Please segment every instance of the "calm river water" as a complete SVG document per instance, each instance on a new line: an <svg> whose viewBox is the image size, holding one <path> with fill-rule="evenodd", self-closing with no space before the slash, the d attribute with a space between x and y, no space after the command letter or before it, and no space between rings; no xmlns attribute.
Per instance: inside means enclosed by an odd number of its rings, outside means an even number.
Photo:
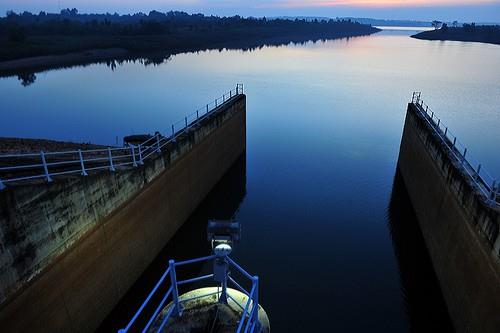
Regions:
<svg viewBox="0 0 500 333"><path fill-rule="evenodd" d="M500 177L500 157L498 151L500 116L500 46L475 43L422 41L408 37L412 32L390 30L366 37L276 47L272 46L251 51L229 50L180 54L157 66L145 66L140 63L125 63L113 69L101 64L37 74L35 83L24 87L17 78L0 79L1 122L0 136L37 137L108 144L115 144L116 138L132 133L167 131L171 124L239 83L244 83L247 96L248 144L246 153L194 214L102 326L105 332L123 325L163 269L167 258L182 259L209 253L205 232L207 218L235 218L243 224L242 242L235 248L234 257L251 272L261 276L261 303L269 313L273 332L367 332L450 331L450 323L404 187L397 172L398 153L407 102L413 91L421 91L424 99L469 148L470 152L495 176Z"/></svg>

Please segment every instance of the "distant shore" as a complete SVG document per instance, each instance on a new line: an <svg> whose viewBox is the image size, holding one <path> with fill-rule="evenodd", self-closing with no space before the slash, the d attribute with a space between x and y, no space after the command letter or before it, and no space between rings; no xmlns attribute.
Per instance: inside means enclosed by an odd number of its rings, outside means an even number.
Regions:
<svg viewBox="0 0 500 333"><path fill-rule="evenodd" d="M426 40L454 41L473 42L477 42L500 45L500 26L482 26L466 25L463 27L444 27L440 29L430 31L426 31L410 36L417 39Z"/></svg>

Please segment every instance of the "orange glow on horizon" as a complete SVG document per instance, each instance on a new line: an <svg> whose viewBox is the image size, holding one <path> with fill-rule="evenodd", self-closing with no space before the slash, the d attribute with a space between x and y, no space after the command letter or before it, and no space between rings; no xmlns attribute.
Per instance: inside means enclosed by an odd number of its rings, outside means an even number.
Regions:
<svg viewBox="0 0 500 333"><path fill-rule="evenodd" d="M356 7L426 7L467 5L480 5L498 3L498 0L410 0L406 1L398 0L314 0L310 1L304 0L285 0L274 3L264 4L258 7L265 8L303 8L347 6Z"/></svg>

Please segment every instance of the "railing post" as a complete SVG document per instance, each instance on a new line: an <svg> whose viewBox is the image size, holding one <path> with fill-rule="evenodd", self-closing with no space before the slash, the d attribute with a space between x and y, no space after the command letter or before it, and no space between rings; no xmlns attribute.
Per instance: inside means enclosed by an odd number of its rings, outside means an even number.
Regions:
<svg viewBox="0 0 500 333"><path fill-rule="evenodd" d="M229 93L229 97L232 98L232 90L230 90Z"/></svg>
<svg viewBox="0 0 500 333"><path fill-rule="evenodd" d="M174 125L171 125L171 129L172 133L171 137L174 138L175 134L175 130Z"/></svg>
<svg viewBox="0 0 500 333"><path fill-rule="evenodd" d="M444 135L446 137L447 136L448 128L449 127L446 127Z"/></svg>
<svg viewBox="0 0 500 333"><path fill-rule="evenodd" d="M0 191L6 188L6 187L1 180L0 178Z"/></svg>
<svg viewBox="0 0 500 333"><path fill-rule="evenodd" d="M142 144L140 144L139 143L138 148L139 164L142 165L144 164L143 160L142 151Z"/></svg>
<svg viewBox="0 0 500 333"><path fill-rule="evenodd" d="M438 119L438 124L437 122L438 129L440 125L440 119Z"/></svg>
<svg viewBox="0 0 500 333"><path fill-rule="evenodd" d="M238 83L236 86L236 95L238 95L239 87Z"/></svg>
<svg viewBox="0 0 500 333"><path fill-rule="evenodd" d="M467 148L465 148L464 151L463 155L463 159L465 160L467 152Z"/></svg>
<svg viewBox="0 0 500 333"><path fill-rule="evenodd" d="M133 167L137 167L137 164L135 154L135 148L132 144L130 148L131 148L132 157Z"/></svg>
<svg viewBox="0 0 500 333"><path fill-rule="evenodd" d="M215 99L215 106L217 109L217 99Z"/></svg>
<svg viewBox="0 0 500 333"><path fill-rule="evenodd" d="M185 118L185 129L187 129L188 125L188 121L186 116Z"/></svg>
<svg viewBox="0 0 500 333"><path fill-rule="evenodd" d="M79 149L78 152L80 161L81 169L81 175L84 176L88 176L87 172L86 172L84 164L83 155L81 149Z"/></svg>
<svg viewBox="0 0 500 333"><path fill-rule="evenodd" d="M207 103L206 108L206 112L208 115L209 110L209 106Z"/></svg>
<svg viewBox="0 0 500 333"><path fill-rule="evenodd" d="M160 144L160 137L159 133L156 133L156 141L157 147L156 151L157 153L161 153Z"/></svg>
<svg viewBox="0 0 500 333"><path fill-rule="evenodd" d="M497 191L496 186L497 182L495 179L492 184L491 190L491 194L490 195L492 200L495 201L496 201L496 193Z"/></svg>
<svg viewBox="0 0 500 333"><path fill-rule="evenodd" d="M170 275L171 281L174 308L173 313L174 316L180 316L182 313L179 302L178 288L175 268L175 264L174 260L169 260Z"/></svg>
<svg viewBox="0 0 500 333"><path fill-rule="evenodd" d="M415 95L415 91L414 93L413 91L412 96L411 102L414 103Z"/></svg>
<svg viewBox="0 0 500 333"><path fill-rule="evenodd" d="M253 311L253 316L250 320L255 323L256 327L258 328L260 324L258 319L259 309L258 299L259 293L259 280L258 276L254 276L252 280L255 285L255 288L254 293L252 297L252 310L256 307L256 311Z"/></svg>
<svg viewBox="0 0 500 333"><path fill-rule="evenodd" d="M225 101L225 94L223 94L223 104Z"/></svg>
<svg viewBox="0 0 500 333"><path fill-rule="evenodd" d="M452 147L453 149L455 147L457 139L455 136L454 139Z"/></svg>
<svg viewBox="0 0 500 333"><path fill-rule="evenodd" d="M197 121L199 118L199 110L196 111Z"/></svg>
<svg viewBox="0 0 500 333"><path fill-rule="evenodd" d="M45 154L42 150L40 153L41 159L45 174L45 176L47 180L47 182L52 182L52 178L51 178L49 173L48 168L46 161Z"/></svg>
<svg viewBox="0 0 500 333"><path fill-rule="evenodd" d="M108 147L108 155L110 167L109 170L112 172L116 171L115 170L113 162L112 152L110 147Z"/></svg>

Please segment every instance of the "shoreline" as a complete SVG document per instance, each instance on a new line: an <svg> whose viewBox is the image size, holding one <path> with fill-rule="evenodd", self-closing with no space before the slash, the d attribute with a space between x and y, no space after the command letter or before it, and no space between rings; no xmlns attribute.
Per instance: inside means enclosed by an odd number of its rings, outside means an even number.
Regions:
<svg viewBox="0 0 500 333"><path fill-rule="evenodd" d="M138 49L131 50L124 47L114 47L92 48L85 50L67 53L29 57L10 60L0 61L0 77L7 77L19 75L36 73L52 69L56 69L116 60L133 60L143 57L164 58L176 54L188 52L195 52L218 49L238 49L249 50L263 46L278 46L293 43L316 42L320 40L329 40L360 37L370 35L382 30L374 28L367 31L348 33L341 32L337 33L313 33L306 36L300 34L277 37L259 38L252 36L244 40L225 41L221 40L204 42L198 45L192 45L181 47L166 44L160 48L154 48L142 50Z"/></svg>
<svg viewBox="0 0 500 333"><path fill-rule="evenodd" d="M466 31L462 28L448 28L445 30L441 29L428 31L424 31L410 36L410 37L421 40L440 41L474 42L495 45L500 45L500 33L496 32L484 31Z"/></svg>

